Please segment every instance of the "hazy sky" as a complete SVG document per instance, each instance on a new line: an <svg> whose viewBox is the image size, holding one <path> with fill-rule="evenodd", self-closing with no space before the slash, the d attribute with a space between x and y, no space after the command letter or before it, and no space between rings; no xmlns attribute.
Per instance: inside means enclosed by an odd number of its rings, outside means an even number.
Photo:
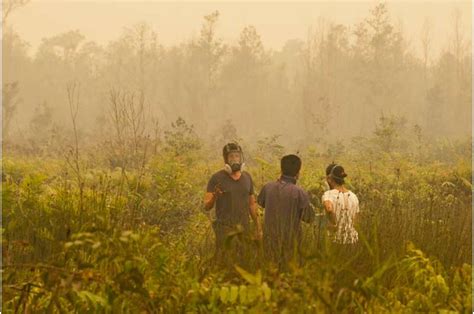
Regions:
<svg viewBox="0 0 474 314"><path fill-rule="evenodd" d="M287 2L278 1L244 2L226 1L212 2L190 1L186 2L140 1L133 0L119 1L96 0L92 1L58 1L32 0L29 4L12 13L9 22L24 39L31 44L31 54L35 51L42 38L71 30L78 29L90 40L103 44L120 36L124 28L140 22L147 22L157 31L160 42L166 46L184 41L198 35L203 16L217 9L221 14L217 34L228 43L236 41L241 30L246 25L251 24L255 26L267 48L279 49L288 39L297 38L304 39L310 26L315 25L320 16L328 20L350 26L368 16L370 10L378 2L374 1L339 1ZM471 38L471 19L472 11L470 1L457 2L451 1L387 1L392 20L401 23L414 51L418 52L420 34L425 18L429 18L433 26L433 43L435 55L447 44L447 39L452 29L452 15L455 8L461 9L466 38Z"/></svg>

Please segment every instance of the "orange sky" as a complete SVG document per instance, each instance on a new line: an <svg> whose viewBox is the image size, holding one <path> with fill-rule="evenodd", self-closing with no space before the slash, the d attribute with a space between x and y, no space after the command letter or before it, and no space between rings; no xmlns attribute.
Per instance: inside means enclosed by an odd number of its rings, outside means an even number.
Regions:
<svg viewBox="0 0 474 314"><path fill-rule="evenodd" d="M32 47L30 52L34 52L43 37L47 37L70 30L79 29L88 39L103 44L118 37L124 28L139 22L147 22L157 31L160 42L166 46L181 42L198 35L203 16L215 10L219 10L221 15L217 34L226 41L231 42L236 40L241 29L248 24L255 25L267 48L280 49L287 39L297 38L304 39L310 26L315 25L320 16L328 20L346 25L352 25L367 16L370 10L377 2L373 1L299 2L265 1L256 2L214 1L203 2L199 1L175 2L153 1L108 1L104 0L84 1L73 1L67 0L57 1L33 0L28 5L19 9L12 14L9 22ZM425 18L429 18L433 26L433 46L435 55L447 45L447 39L451 31L453 9L457 8L462 12L463 28L467 38L471 38L471 18L472 10L470 2L436 1L388 1L389 12L394 21L402 23L405 34L413 51L418 52L420 34Z"/></svg>

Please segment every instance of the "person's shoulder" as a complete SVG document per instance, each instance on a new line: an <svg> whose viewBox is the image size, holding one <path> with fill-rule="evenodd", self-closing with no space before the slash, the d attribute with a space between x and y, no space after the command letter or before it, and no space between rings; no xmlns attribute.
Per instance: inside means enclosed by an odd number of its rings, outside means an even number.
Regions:
<svg viewBox="0 0 474 314"><path fill-rule="evenodd" d="M266 188L271 188L276 186L279 185L279 181L271 181L264 184L265 189Z"/></svg>
<svg viewBox="0 0 474 314"><path fill-rule="evenodd" d="M253 179L252 178L249 172L245 171L242 171L242 176L243 176L249 179Z"/></svg>
<svg viewBox="0 0 474 314"><path fill-rule="evenodd" d="M334 194L334 190L328 190L324 192L323 195L324 196L329 196Z"/></svg>
<svg viewBox="0 0 474 314"><path fill-rule="evenodd" d="M271 181L266 183L261 187L261 191L271 192L278 188L279 182L280 181Z"/></svg>
<svg viewBox="0 0 474 314"><path fill-rule="evenodd" d="M291 186L293 187L292 188L296 191L301 194L307 194L307 192L300 186L295 184Z"/></svg>
<svg viewBox="0 0 474 314"><path fill-rule="evenodd" d="M301 197L305 198L309 198L309 194L306 190L301 187L297 185L294 186L297 188L295 188L297 192Z"/></svg>
<svg viewBox="0 0 474 314"><path fill-rule="evenodd" d="M350 191L349 192L350 197L357 201L358 203L358 198L356 194L354 192Z"/></svg>
<svg viewBox="0 0 474 314"><path fill-rule="evenodd" d="M261 186L259 194L264 194L268 192L269 190L269 183L266 183Z"/></svg>
<svg viewBox="0 0 474 314"><path fill-rule="evenodd" d="M323 194L323 198L326 199L332 199L336 198L339 193L340 192L336 189L332 189L325 191Z"/></svg>
<svg viewBox="0 0 474 314"><path fill-rule="evenodd" d="M212 178L219 178L225 175L227 175L227 174L224 169L222 169L214 173L211 177Z"/></svg>
<svg viewBox="0 0 474 314"><path fill-rule="evenodd" d="M266 189L271 186L273 182L265 182L267 183L263 183L263 185L261 187L262 191L264 189Z"/></svg>
<svg viewBox="0 0 474 314"><path fill-rule="evenodd" d="M356 197L356 194L351 190L347 190L345 193L347 192L350 196L352 196Z"/></svg>

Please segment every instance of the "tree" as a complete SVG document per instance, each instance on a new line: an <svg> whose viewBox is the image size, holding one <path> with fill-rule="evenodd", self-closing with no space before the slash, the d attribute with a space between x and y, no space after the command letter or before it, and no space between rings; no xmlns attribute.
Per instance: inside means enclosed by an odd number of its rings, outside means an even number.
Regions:
<svg viewBox="0 0 474 314"><path fill-rule="evenodd" d="M395 150L400 147L400 139L405 126L407 122L405 118L398 116L391 115L387 116L383 115L379 118L377 125L376 123L374 134L376 138L376 142L380 147L381 151L388 152Z"/></svg>
<svg viewBox="0 0 474 314"><path fill-rule="evenodd" d="M320 18L316 31L310 30L305 44L304 55L304 72L301 94L302 111L301 116L304 122L304 132L310 136L317 133L319 138L327 137L330 125L333 121L332 117L336 116L344 103L344 96L341 92L341 88L344 84L348 59L348 41L347 30L343 25L330 23Z"/></svg>
<svg viewBox="0 0 474 314"><path fill-rule="evenodd" d="M351 101L355 103L360 123L360 132L366 133L375 122L376 116L372 113L381 114L385 112L409 112L408 108L402 107L410 103L401 96L409 94L404 92L409 87L404 76L406 72L406 45L401 30L392 25L386 3L380 3L375 6L368 17L363 22L356 25L355 32L355 44L352 51L354 67L350 73L353 81L353 88L357 97Z"/></svg>
<svg viewBox="0 0 474 314"><path fill-rule="evenodd" d="M221 39L216 38L216 28L219 16L219 11L216 11L211 14L204 17L205 21L202 26L198 42L198 46L201 51L205 60L204 65L203 63L205 73L207 76L208 90L214 87L216 75L218 69L223 55L225 52L225 47L223 44Z"/></svg>
<svg viewBox="0 0 474 314"><path fill-rule="evenodd" d="M84 41L85 37L77 30L69 31L55 36L47 40L49 44L53 49L58 47L61 51L61 56L65 64L70 64L76 53L80 44Z"/></svg>
<svg viewBox="0 0 474 314"><path fill-rule="evenodd" d="M422 49L422 54L424 70L424 75L426 81L426 79L428 66L430 59L430 52L432 41L432 23L430 19L425 19L424 23L423 24L420 38Z"/></svg>
<svg viewBox="0 0 474 314"><path fill-rule="evenodd" d="M25 86L29 77L29 72L31 65L31 61L28 55L28 44L22 40L20 36L9 27L7 31L4 28L2 64L3 80L2 92L3 98L3 130L5 138L10 135L12 121L14 116L18 111L18 107L20 103L25 104L31 96L26 93ZM23 118L20 114L17 118Z"/></svg>
<svg viewBox="0 0 474 314"><path fill-rule="evenodd" d="M24 6L30 2L30 0L3 0L3 16L2 23L4 31L7 25L7 20L9 16L10 16L12 12L21 7Z"/></svg>
<svg viewBox="0 0 474 314"><path fill-rule="evenodd" d="M444 106L440 119L445 127L444 136L465 136L471 133L471 112L472 72L471 67L472 63L470 50L468 49L469 43L463 32L463 24L461 12L455 9L452 14L452 31L449 43L441 55L434 67L433 80L440 91L436 93L442 95Z"/></svg>
<svg viewBox="0 0 474 314"><path fill-rule="evenodd" d="M426 98L427 107L426 120L427 129L430 130L430 134L437 136L444 135L446 131L446 122L443 118L443 113L446 109L445 105L445 101L443 93L443 90L439 84L437 84L431 88L427 91Z"/></svg>
<svg viewBox="0 0 474 314"><path fill-rule="evenodd" d="M53 111L51 107L45 102L40 102L35 109L32 117L29 124L30 126L30 141L32 145L35 150L43 150L48 143L50 139L51 134L51 130L53 126Z"/></svg>
<svg viewBox="0 0 474 314"><path fill-rule="evenodd" d="M456 70L457 78L459 79L461 75L461 64L469 48L468 43L465 38L463 31L462 32L463 27L462 14L459 9L455 9L452 13L452 38L450 44L450 49L451 53L455 56L456 64Z"/></svg>
<svg viewBox="0 0 474 314"><path fill-rule="evenodd" d="M204 121L215 108L215 94L218 75L226 49L221 40L216 36L216 30L220 12L216 11L208 15L204 16L204 21L201 27L199 38L190 42L187 48L186 54L185 71L189 74L185 80L186 103L191 107L190 113L196 124L197 129L201 131L206 127Z"/></svg>
<svg viewBox="0 0 474 314"><path fill-rule="evenodd" d="M109 94L109 105L107 119L108 126L110 129L108 133L112 135L107 138L105 145L107 149L109 161L111 167L121 167L123 172L131 168L143 171L145 164L149 157L149 150L151 145L150 124L152 117L146 104L145 99L141 97L141 93L139 90L137 98L136 93L126 90L110 89Z"/></svg>
<svg viewBox="0 0 474 314"><path fill-rule="evenodd" d="M455 9L452 14L452 38L450 50L454 58L455 76L451 86L452 90L448 92L452 95L452 102L454 105L454 115L456 123L453 126L457 135L466 135L471 133L471 117L472 105L471 101L472 89L472 56L469 48L470 44L463 31L464 26L461 12L459 9Z"/></svg>
<svg viewBox="0 0 474 314"><path fill-rule="evenodd" d="M223 124L220 131L221 133L220 137L220 141L222 144L232 142L239 142L241 139L238 137L237 130L232 120L228 119Z"/></svg>
<svg viewBox="0 0 474 314"><path fill-rule="evenodd" d="M14 115L18 108L18 104L21 102L21 98L19 96L19 85L17 81L12 83L4 83L2 91L3 101L3 134L4 138L8 138L12 120Z"/></svg>
<svg viewBox="0 0 474 314"><path fill-rule="evenodd" d="M115 86L119 88L131 88L140 92L139 97L146 98L153 102L156 100L158 87L158 70L159 62L162 52L162 48L158 42L158 35L149 24L143 23L139 23L125 29L121 36L117 41L111 42L107 48L105 53L107 61L104 71L107 75L107 79Z"/></svg>
<svg viewBox="0 0 474 314"><path fill-rule="evenodd" d="M177 157L182 156L192 151L198 150L201 146L200 141L195 132L193 125L187 124L185 120L179 117L175 122L171 123L171 129L164 132L165 138L166 150L173 153Z"/></svg>
<svg viewBox="0 0 474 314"><path fill-rule="evenodd" d="M252 115L257 119L240 119L239 129L243 131L242 136L250 136L251 132L255 125L255 120L260 118L261 124L267 119L272 117L270 113L275 110L268 102L269 89L267 76L270 64L270 59L263 47L261 39L254 26L246 26L240 33L238 44L232 47L228 60L223 67L221 78L222 84L221 88L222 92L222 97L220 101L221 106L218 111L222 119L235 119L236 116L240 117Z"/></svg>

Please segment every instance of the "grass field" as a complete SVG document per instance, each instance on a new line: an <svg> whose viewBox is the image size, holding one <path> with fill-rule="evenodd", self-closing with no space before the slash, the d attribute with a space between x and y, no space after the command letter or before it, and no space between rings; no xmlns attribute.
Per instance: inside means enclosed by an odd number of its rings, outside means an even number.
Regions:
<svg viewBox="0 0 474 314"><path fill-rule="evenodd" d="M305 264L286 273L279 273L264 262L258 253L261 246L256 242L250 246L254 256L249 267L216 268L213 263L214 240L209 218L202 210L202 199L209 176L223 166L217 149L200 148L180 138L178 142L169 140L164 148L137 162L131 162L139 155L132 155L126 166L111 168L110 156L101 150L80 150L63 158L17 153L6 154L3 159L2 195L3 207L3 309L5 313L75 312L79 313L212 312L240 313L245 312L271 313L400 312L471 312L471 196L470 143L439 143L435 146L421 148L417 153L385 152L368 147L336 152L318 153L310 147L300 154L304 161L300 183L310 193L316 212L321 213L321 196L324 191L324 167L334 159L344 165L349 176L348 187L358 195L361 209L360 244L355 254L341 259L325 239L324 218L304 227ZM257 192L263 184L278 177L281 146L262 143L248 154L248 171L252 174Z"/></svg>

